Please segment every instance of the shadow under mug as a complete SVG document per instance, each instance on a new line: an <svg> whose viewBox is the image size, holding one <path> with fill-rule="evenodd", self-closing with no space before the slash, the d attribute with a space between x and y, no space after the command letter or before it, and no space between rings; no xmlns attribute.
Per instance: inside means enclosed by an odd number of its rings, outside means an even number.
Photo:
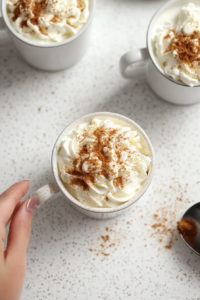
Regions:
<svg viewBox="0 0 200 300"><path fill-rule="evenodd" d="M154 28L155 24L157 20L163 12L175 5L184 4L189 2L185 0L170 0L160 8L153 17L150 23L147 33L147 48L133 50L123 55L120 60L119 66L122 77L129 79L137 79L142 77L146 77L148 83L151 89L161 98L165 100L174 104L184 105L188 105L193 104L200 102L200 85L192 87L186 86L183 82L176 81L164 74L164 71L158 63L155 56L153 47L152 38L152 32Z"/></svg>
<svg viewBox="0 0 200 300"><path fill-rule="evenodd" d="M154 171L155 163L155 157L153 147L147 135L139 125L133 121L121 115L113 113L101 112L86 115L74 121L65 128L59 136L53 148L51 162L53 175L55 180L46 185L35 192L31 195L36 198L37 202L36 207L39 208L44 205L54 200L60 196L64 195L66 199L70 202L72 206L80 212L87 216L98 219L106 219L115 217L121 214L127 210L132 205L138 200L139 200L146 191L150 184L152 180ZM140 135L146 143L147 147L149 148L150 154L152 160L147 178L143 185L135 197L127 202L115 208L96 208L87 206L83 204L72 196L65 187L62 182L58 170L57 161L57 157L60 146L61 140L66 134L66 133L71 131L79 125L86 122L91 121L92 119L97 117L107 119L114 119L123 122L129 126L134 128Z"/></svg>
<svg viewBox="0 0 200 300"><path fill-rule="evenodd" d="M7 14L6 5L6 0L2 0L2 17L0 14L0 46L8 44L12 41L19 52L26 62L36 68L47 71L56 71L68 68L75 64L83 57L87 50L89 45L91 34L91 25L95 10L95 4L96 0L90 0L90 14L88 19L86 23L77 34L63 41L49 44L42 44L33 42L25 38L21 35L15 31L10 22Z"/></svg>

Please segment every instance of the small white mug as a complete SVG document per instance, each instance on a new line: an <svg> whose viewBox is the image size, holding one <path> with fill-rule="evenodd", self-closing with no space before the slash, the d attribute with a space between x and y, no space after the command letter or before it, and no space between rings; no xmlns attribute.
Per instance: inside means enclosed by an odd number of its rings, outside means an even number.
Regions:
<svg viewBox="0 0 200 300"><path fill-rule="evenodd" d="M103 112L99 112L86 115L76 120L67 126L62 132L59 136L53 148L51 161L53 174L55 180L46 185L38 190L31 195L37 199L37 203L36 207L39 208L63 194L68 200L77 210L86 215L93 218L101 219L105 219L114 217L124 212L125 211L138 200L140 199L145 192L149 186L152 180L154 171L155 163L155 157L153 147L147 135L138 124L131 120L121 115L113 113ZM96 208L87 206L83 204L72 196L67 190L64 186L60 178L58 171L57 160L57 156L61 141L66 132L70 131L74 128L83 123L91 120L96 117L102 117L108 119L113 118L118 120L123 121L132 127L136 129L140 135L146 142L149 148L150 154L152 160L149 171L148 176L144 184L141 188L137 195L131 200L115 208Z"/></svg>
<svg viewBox="0 0 200 300"><path fill-rule="evenodd" d="M90 0L90 14L86 24L82 27L80 31L73 36L61 42L54 43L48 44L42 44L31 41L25 38L15 31L10 22L7 14L6 7L6 0L2 0L2 16L0 16L0 46L7 44L12 41L19 52L24 59L29 64L36 68L43 70L50 71L56 71L68 68L77 63L83 56L86 52L88 48L90 40L91 34L91 28L92 20L94 15L95 7L95 0Z"/></svg>
<svg viewBox="0 0 200 300"><path fill-rule="evenodd" d="M121 74L124 78L129 79L138 79L138 77L146 77L148 83L151 89L161 98L169 102L176 104L183 105L187 105L194 104L200 102L200 85L192 87L186 86L183 82L175 81L166 75L163 70L158 63L154 54L152 46L152 32L155 24L160 15L169 8L177 4L185 4L189 2L185 0L170 0L160 8L153 17L150 23L147 33L147 48L133 50L125 54L121 57L119 65Z"/></svg>

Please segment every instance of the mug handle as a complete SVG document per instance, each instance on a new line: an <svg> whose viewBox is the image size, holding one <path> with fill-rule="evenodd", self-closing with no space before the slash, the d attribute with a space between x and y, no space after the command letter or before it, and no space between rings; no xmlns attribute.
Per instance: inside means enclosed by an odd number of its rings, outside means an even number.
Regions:
<svg viewBox="0 0 200 300"><path fill-rule="evenodd" d="M3 17L1 15L1 10L0 13L0 46L10 44L11 42L11 41L5 28Z"/></svg>
<svg viewBox="0 0 200 300"><path fill-rule="evenodd" d="M149 58L147 48L144 48L140 49L136 49L129 52L128 52L121 57L119 65L121 76L127 79L138 79L138 77L143 78L146 76L146 65ZM131 68L132 66L132 70Z"/></svg>
<svg viewBox="0 0 200 300"><path fill-rule="evenodd" d="M39 208L48 203L52 201L58 197L61 196L62 193L61 193L60 189L57 184L56 181L53 181L49 183L36 191L31 195L31 197L35 197L37 201L36 203L36 207Z"/></svg>

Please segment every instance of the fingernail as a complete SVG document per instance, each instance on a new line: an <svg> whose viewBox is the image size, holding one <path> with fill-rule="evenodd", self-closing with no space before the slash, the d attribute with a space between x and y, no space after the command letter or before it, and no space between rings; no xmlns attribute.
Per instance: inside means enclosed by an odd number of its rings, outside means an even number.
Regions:
<svg viewBox="0 0 200 300"><path fill-rule="evenodd" d="M35 207L36 203L36 199L33 197L32 197L28 200L27 207L26 208L28 212L30 212L33 216L33 214Z"/></svg>

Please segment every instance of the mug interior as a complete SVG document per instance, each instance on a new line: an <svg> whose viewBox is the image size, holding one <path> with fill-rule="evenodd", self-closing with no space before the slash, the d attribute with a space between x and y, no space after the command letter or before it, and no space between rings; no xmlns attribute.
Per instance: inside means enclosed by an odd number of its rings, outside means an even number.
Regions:
<svg viewBox="0 0 200 300"><path fill-rule="evenodd" d="M76 205L84 209L85 210L94 212L99 213L109 213L119 211L125 209L134 203L144 194L151 182L153 176L155 163L155 157L153 147L148 137L141 127L136 123L130 119L118 114L105 112L93 113L82 117L74 121L65 128L59 136L55 143L52 153L52 159L51 161L52 165L52 169L54 177L60 189L65 196ZM113 120L118 120L136 129L146 143L150 153L152 161L146 181L140 190L134 198L123 204L115 208L98 208L90 207L81 203L77 199L72 196L64 186L61 180L58 172L57 159L57 155L60 147L60 143L62 139L67 133L80 124L91 120L96 117L105 118Z"/></svg>
<svg viewBox="0 0 200 300"><path fill-rule="evenodd" d="M57 47L73 42L73 40L79 37L87 28L90 24L93 18L95 10L95 1L97 0L89 0L90 2L90 14L88 19L86 23L76 34L71 37L66 39L66 40L49 44L42 44L34 42L25 38L17 32L15 30L11 24L8 17L7 13L6 2L8 0L2 0L2 4L1 11L4 21L8 30L18 39L24 43L35 47L42 48L48 48Z"/></svg>
<svg viewBox="0 0 200 300"><path fill-rule="evenodd" d="M180 5L184 5L189 3L190 1L184 0L173 0L169 1L165 4L156 12L151 21L147 32L147 47L150 58L152 62L159 72L169 80L174 83L177 84L190 88L189 86L188 86L184 83L180 81L177 81L169 77L165 74L163 69L159 64L156 58L155 53L155 49L153 43L153 33L155 32L156 24L158 20L162 15L162 14L166 12L167 10ZM200 5L200 2L197 0L193 0L192 2L195 4ZM192 88L199 87L200 85L200 84L196 85Z"/></svg>

